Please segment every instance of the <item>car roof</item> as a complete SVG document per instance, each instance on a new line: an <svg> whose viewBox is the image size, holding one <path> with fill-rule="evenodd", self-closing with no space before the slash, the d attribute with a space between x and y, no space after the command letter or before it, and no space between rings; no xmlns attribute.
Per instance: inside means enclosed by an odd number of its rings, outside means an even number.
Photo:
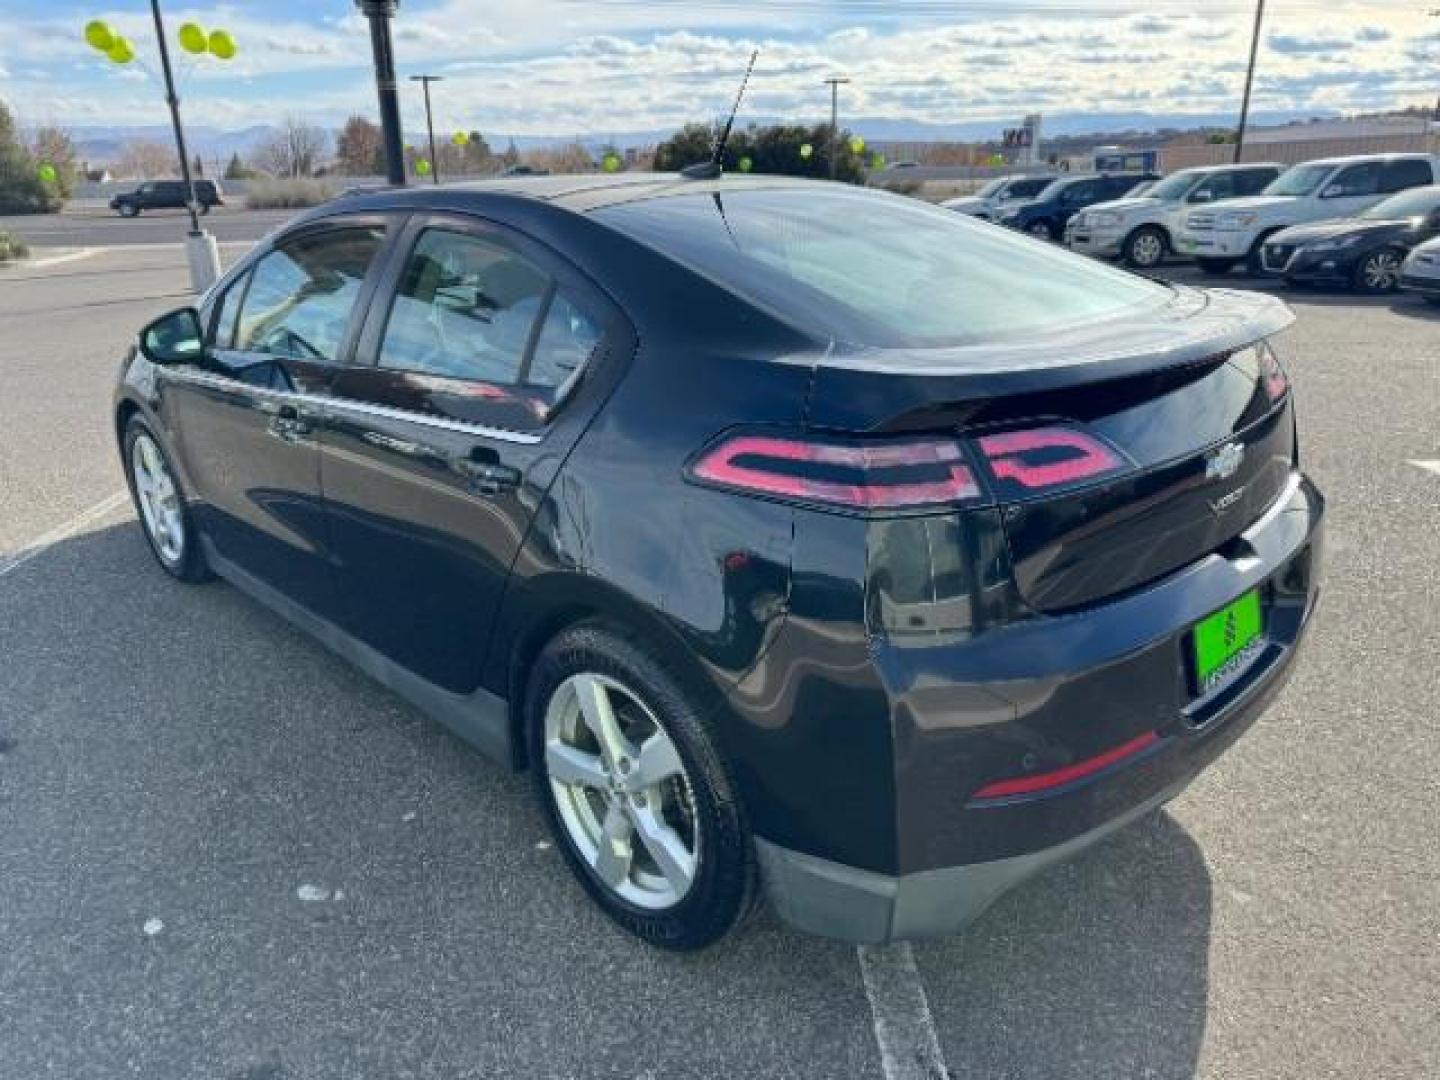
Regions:
<svg viewBox="0 0 1440 1080"><path fill-rule="evenodd" d="M347 195L325 206L332 211L338 203L356 199L369 209L417 209L453 207L458 202L468 201L468 197L503 196L525 199L583 213L617 204L684 195L724 194L741 190L770 190L784 188L829 188L828 182L782 176L726 175L716 179L689 179L674 173L630 173L535 176L510 176L452 184L379 189Z"/></svg>
<svg viewBox="0 0 1440 1080"><path fill-rule="evenodd" d="M1431 161L1435 160L1435 155L1422 152L1395 152L1393 153L1378 153L1353 155L1314 159L1299 163L1300 165L1336 166L1356 163L1383 162L1398 160L1420 160Z"/></svg>

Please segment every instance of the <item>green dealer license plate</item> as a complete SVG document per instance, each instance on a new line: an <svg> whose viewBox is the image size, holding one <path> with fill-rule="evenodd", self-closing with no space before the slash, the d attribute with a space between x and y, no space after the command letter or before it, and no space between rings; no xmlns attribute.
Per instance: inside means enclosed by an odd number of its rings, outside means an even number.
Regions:
<svg viewBox="0 0 1440 1080"><path fill-rule="evenodd" d="M1252 590L1195 625L1192 634L1198 690L1203 693L1214 687L1247 662L1260 642L1262 618L1259 592Z"/></svg>

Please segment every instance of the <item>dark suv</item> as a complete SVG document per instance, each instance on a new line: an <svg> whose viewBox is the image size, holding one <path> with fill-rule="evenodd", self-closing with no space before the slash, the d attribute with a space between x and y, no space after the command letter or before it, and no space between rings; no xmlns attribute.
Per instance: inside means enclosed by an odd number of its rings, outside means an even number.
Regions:
<svg viewBox="0 0 1440 1080"><path fill-rule="evenodd" d="M1064 235L1066 224L1075 213L1096 203L1119 199L1139 183L1156 181L1161 177L1153 173L1108 173L1057 178L1031 200L1012 205L1000 211L997 220L1001 224L1044 239L1056 240Z"/></svg>
<svg viewBox="0 0 1440 1080"><path fill-rule="evenodd" d="M188 582L219 574L509 766L529 769L558 846L584 889L623 927L666 948L698 948L734 926L762 883L782 914L804 929L866 941L953 931L1014 883L1173 798L1252 724L1285 682L1318 595L1323 499L1298 466L1293 396L1272 345L1292 316L1273 296L1165 286L948 211L873 191L777 177L701 180L640 175L530 178L378 192L326 204L265 239L199 302L152 323L122 367L112 420L149 548L166 572ZM276 693L305 694L278 654L270 665Z"/></svg>
<svg viewBox="0 0 1440 1080"><path fill-rule="evenodd" d="M132 192L117 194L108 205L123 217L133 217L145 210L164 209L185 209L188 201L187 187L182 180L145 182ZM211 179L194 180L195 193L201 213L208 213L212 207L224 205L224 199L218 183Z"/></svg>

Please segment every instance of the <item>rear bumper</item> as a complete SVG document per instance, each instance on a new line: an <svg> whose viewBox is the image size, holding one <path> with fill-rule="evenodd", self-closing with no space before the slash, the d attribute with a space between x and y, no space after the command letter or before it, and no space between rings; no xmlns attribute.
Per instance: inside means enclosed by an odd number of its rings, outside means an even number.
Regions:
<svg viewBox="0 0 1440 1080"><path fill-rule="evenodd" d="M762 839L757 846L768 890L780 915L803 931L868 942L952 933L964 927L1010 888L1042 869L1079 852L1173 798L1244 733L1284 687L1317 603L1323 543L1323 499L1298 474L1288 492L1244 535L1245 543L1228 556L1213 555L1151 589L1100 607L1028 628L1041 635L998 644L999 651L943 647L875 653L894 707L897 873L849 865ZM1188 690L1185 647L1194 621L1253 587L1262 590L1268 611L1262 644L1227 683L1199 697ZM1145 750L1074 782L1015 798L977 799L977 780L1014 776L1021 756L1036 760L1035 770L1071 763L1147 733L1155 737ZM974 662L987 678L967 677L962 667Z"/></svg>

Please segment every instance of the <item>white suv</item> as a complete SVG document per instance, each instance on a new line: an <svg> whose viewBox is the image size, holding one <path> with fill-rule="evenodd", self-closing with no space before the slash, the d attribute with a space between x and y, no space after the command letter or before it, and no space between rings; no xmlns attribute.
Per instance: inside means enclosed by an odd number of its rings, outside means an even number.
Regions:
<svg viewBox="0 0 1440 1080"><path fill-rule="evenodd" d="M1157 266L1168 253L1175 250L1175 240L1186 211L1196 205L1258 193L1283 172L1280 164L1250 164L1200 167L1181 170L1156 183L1138 197L1129 197L1097 204L1075 215L1067 225L1065 241L1072 249L1095 256L1120 257L1130 266L1145 270Z"/></svg>
<svg viewBox="0 0 1440 1080"><path fill-rule="evenodd" d="M1260 252L1264 239L1278 230L1299 224L1352 216L1396 192L1418 186L1434 184L1440 179L1440 160L1433 155L1413 154L1368 155L1317 160L1291 167L1256 197L1228 200L1214 207L1188 212L1176 246L1180 253L1194 256L1202 271L1213 274L1224 274L1243 260L1252 273L1261 273Z"/></svg>

